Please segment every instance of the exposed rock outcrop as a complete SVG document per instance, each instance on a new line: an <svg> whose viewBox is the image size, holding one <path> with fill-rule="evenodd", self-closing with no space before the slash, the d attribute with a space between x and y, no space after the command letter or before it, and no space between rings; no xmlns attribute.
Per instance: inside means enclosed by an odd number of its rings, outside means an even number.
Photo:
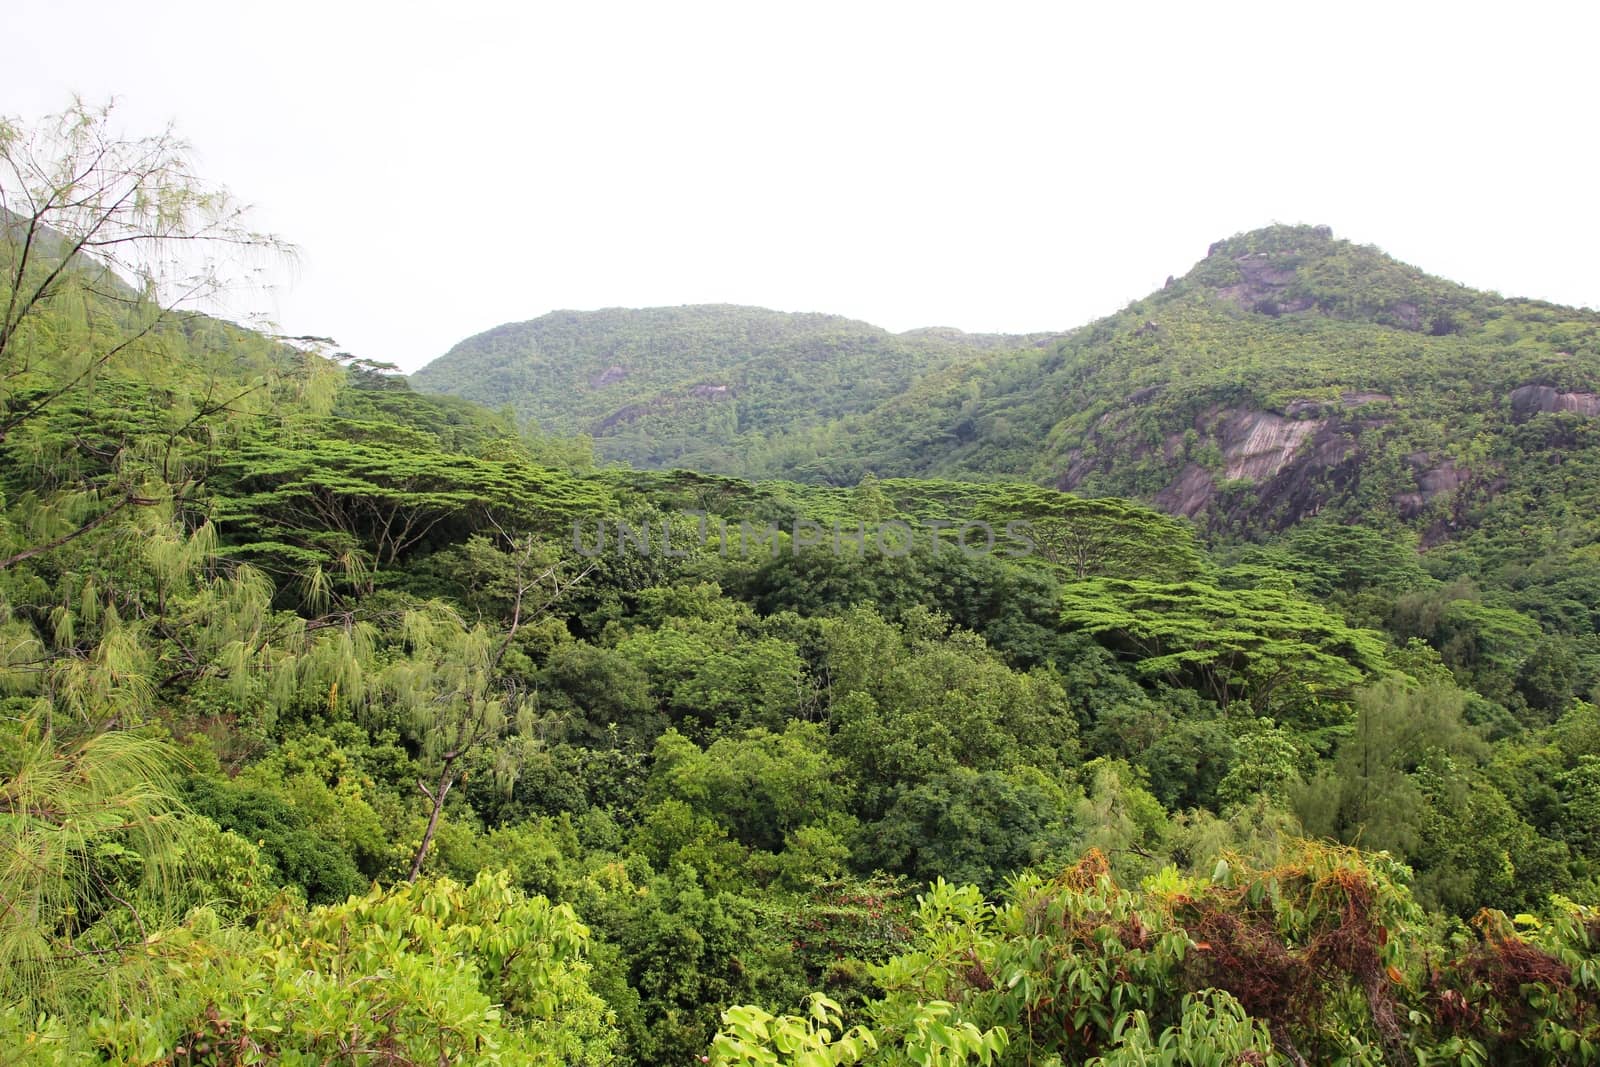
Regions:
<svg viewBox="0 0 1600 1067"><path fill-rule="evenodd" d="M1297 278L1294 268L1274 262L1274 258L1268 252L1255 252L1235 258L1242 281L1220 288L1217 293L1223 298L1245 309L1273 315L1303 311L1312 307L1313 303L1307 296L1289 298L1287 291Z"/></svg>
<svg viewBox="0 0 1600 1067"><path fill-rule="evenodd" d="M1600 395L1583 392L1562 392L1551 386L1528 384L1512 390L1509 397L1513 412L1519 418L1526 418L1538 413L1565 411L1570 411L1589 416L1600 415Z"/></svg>
<svg viewBox="0 0 1600 1067"><path fill-rule="evenodd" d="M1450 456L1437 459L1429 452L1417 452L1406 456L1406 463L1411 468L1417 487L1414 492L1398 494L1391 498L1401 518L1410 519L1422 513L1430 502L1442 494L1456 490L1469 481L1472 472L1458 466Z"/></svg>
<svg viewBox="0 0 1600 1067"><path fill-rule="evenodd" d="M1191 463L1185 466L1177 478L1156 496L1155 502L1163 511L1191 518L1207 509L1215 494L1216 484L1210 472L1197 464Z"/></svg>
<svg viewBox="0 0 1600 1067"><path fill-rule="evenodd" d="M650 409L649 405L643 404L631 404L617 410L598 422L594 429L594 433L601 433L617 425L637 419L646 414Z"/></svg>
<svg viewBox="0 0 1600 1067"><path fill-rule="evenodd" d="M1250 411L1236 411L1227 414L1215 431L1226 464L1224 477L1229 480L1248 478L1258 482L1273 478L1288 463L1302 443L1325 423L1320 420L1291 419L1268 412Z"/></svg>
<svg viewBox="0 0 1600 1067"><path fill-rule="evenodd" d="M1188 431L1167 434L1158 444L1142 446L1142 455L1158 454L1169 464L1183 464L1171 481L1153 497L1156 505L1170 513L1196 518L1219 507L1220 486L1229 481L1246 481L1254 484L1254 511L1284 524L1316 511L1330 484L1352 479L1358 448L1357 437L1367 424L1337 417L1295 419L1272 411L1216 407L1203 412ZM1074 490L1104 462L1075 448L1066 458L1065 468L1057 482L1061 489ZM1221 465L1215 470L1193 459L1185 460L1190 439L1216 446ZM1102 416L1100 428L1115 427L1127 411L1123 409Z"/></svg>

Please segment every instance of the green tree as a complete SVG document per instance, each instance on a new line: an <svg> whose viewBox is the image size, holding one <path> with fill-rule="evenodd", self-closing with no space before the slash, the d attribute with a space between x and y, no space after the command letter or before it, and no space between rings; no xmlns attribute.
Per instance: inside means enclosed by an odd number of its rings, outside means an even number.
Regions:
<svg viewBox="0 0 1600 1067"><path fill-rule="evenodd" d="M230 282L223 265L239 262L242 253L285 252L280 239L248 229L245 211L221 189L202 182L191 168L189 147L170 130L152 137L132 138L117 133L109 106L94 108L79 101L32 126L0 117L0 445L38 449L71 451L68 463L103 467L105 429L73 442L40 427L50 416L88 404L125 382L172 381L171 357L210 327L184 309L217 296ZM184 482L174 445L199 424L251 407L274 372L263 362L264 378L199 381L164 413L133 403L131 415L167 431L163 449L113 467L93 485L64 497L55 509L60 516L31 544L0 549L0 571L93 532L130 508L154 506L171 497L171 486Z"/></svg>
<svg viewBox="0 0 1600 1067"><path fill-rule="evenodd" d="M1384 662L1384 643L1376 632L1353 628L1315 603L1278 588L1228 589L1198 581L1174 583L1100 579L1063 587L1061 619L1067 627L1091 634L1134 661L1137 671L1147 677L1195 687L1225 708L1235 700L1245 699L1256 713L1278 712L1282 716L1315 721L1327 715L1318 708L1324 701L1337 702Z"/></svg>
<svg viewBox="0 0 1600 1067"><path fill-rule="evenodd" d="M447 797L477 756L487 756L490 772L508 787L518 768L515 749L499 743L511 732L530 733L533 713L528 701L495 672L497 649L502 642L484 626L467 627L457 615L440 604L405 612L402 627L403 655L386 668L377 680L374 697L381 702L380 715L393 717L414 739L429 776L417 779L416 787L429 803L428 821L407 878L415 883L432 844Z"/></svg>
<svg viewBox="0 0 1600 1067"><path fill-rule="evenodd" d="M59 1004L61 977L73 974L71 943L113 908L127 911L140 926L141 909L149 916L141 938L161 923L165 898L180 877L185 832L173 777L176 755L168 744L127 731L96 732L77 742L65 741L31 717L5 727L0 752L0 995L40 1009ZM135 865L137 896L131 901L118 895L119 879L113 872L125 861Z"/></svg>
<svg viewBox="0 0 1600 1067"><path fill-rule="evenodd" d="M224 531L248 531L235 551L261 555L294 574L315 566L352 572L372 566L390 568L421 545L462 540L476 531L515 530L557 538L569 536L572 516L607 511L610 495L593 482L514 461L493 461L444 452L429 435L391 428L387 440L365 441L361 426L317 420L283 443L258 435L230 459L223 472L227 483L216 501L215 514ZM357 584L360 592L371 592L370 576Z"/></svg>
<svg viewBox="0 0 1600 1067"><path fill-rule="evenodd" d="M110 1062L204 1062L227 1058L288 1063L390 1061L442 1063L489 1062L526 1067L596 1067L613 1062L617 1040L610 1011L590 985L589 932L570 908L511 888L504 872L484 872L470 886L443 879L373 891L339 904L311 909L293 908L264 922L258 931L221 930L209 915L142 945L136 971L119 976L92 1003L97 1015L82 1035L63 1035L46 1050L78 1062L101 1057Z"/></svg>
<svg viewBox="0 0 1600 1067"><path fill-rule="evenodd" d="M907 875L922 884L945 876L991 889L999 886L1006 876L1064 854L1078 829L1073 812L1073 794L1038 771L1026 768L1007 772L956 766L914 785L897 790L893 803L866 836L865 856L884 869Z"/></svg>
<svg viewBox="0 0 1600 1067"><path fill-rule="evenodd" d="M822 823L844 811L848 792L841 781L843 766L827 752L825 732L817 724L793 722L780 734L759 727L714 741L703 753L673 731L659 740L647 797L652 799L675 797L712 816L732 837L751 848L780 852L788 836L812 823Z"/></svg>
<svg viewBox="0 0 1600 1067"><path fill-rule="evenodd" d="M1256 727L1241 734L1236 741L1237 750L1234 762L1217 787L1217 798L1220 808L1247 802L1259 794L1265 794L1273 800L1283 802L1289 789L1300 782L1301 751L1287 732L1266 719L1257 720Z"/></svg>
<svg viewBox="0 0 1600 1067"><path fill-rule="evenodd" d="M1130 501L1114 499L1088 499L1031 486L1006 485L984 504L978 514L993 523L1022 523L1033 552L1061 568L1068 577L1080 580L1099 577L1178 581L1207 576L1213 568L1196 543L1192 526Z"/></svg>

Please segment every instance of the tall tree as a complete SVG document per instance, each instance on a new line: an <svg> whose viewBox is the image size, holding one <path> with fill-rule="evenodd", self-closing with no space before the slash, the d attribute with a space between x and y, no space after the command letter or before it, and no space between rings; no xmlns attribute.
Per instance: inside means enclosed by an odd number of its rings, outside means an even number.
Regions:
<svg viewBox="0 0 1600 1067"><path fill-rule="evenodd" d="M220 294L230 281L214 256L223 248L287 251L281 240L246 227L246 210L223 189L202 183L190 167L190 147L169 129L154 137L128 138L113 130L110 105L94 109L77 100L70 107L30 128L0 117L0 217L5 239L0 245L0 384L0 440L72 390L90 384L96 372L120 357L137 358L141 343L181 308ZM50 311L71 309L82 317L76 324L87 345L64 351L48 320Z"/></svg>
<svg viewBox="0 0 1600 1067"><path fill-rule="evenodd" d="M1317 718L1316 708L1324 696L1339 700L1384 662L1384 646L1378 633L1348 626L1330 611L1285 591L1268 588L1230 590L1201 581L1169 583L1096 579L1071 584L1063 591L1061 620L1067 627L1091 634L1116 652L1131 657L1142 676L1195 687L1224 707L1241 698L1249 701L1255 712L1282 711L1287 716Z"/></svg>
<svg viewBox="0 0 1600 1067"><path fill-rule="evenodd" d="M406 613L403 622L405 655L397 659L381 676L379 691L387 706L399 712L420 752L429 776L417 778L417 789L429 802L429 818L407 878L417 880L437 829L448 794L467 770L469 757L493 744L518 725L519 712L525 712L513 693L497 684L493 671L496 643L491 633L482 626L468 628L444 605L433 605Z"/></svg>
<svg viewBox="0 0 1600 1067"><path fill-rule="evenodd" d="M516 628L500 633L483 625L467 626L453 610L437 602L406 612L401 623L402 653L382 672L370 694L379 716L393 715L418 749L426 774L415 783L429 804L428 820L407 877L414 882L421 873L450 792L473 767L485 764L498 783L510 787L521 767L521 757L528 745L506 744L514 735L534 744L534 702L509 675L497 669Z"/></svg>
<svg viewBox="0 0 1600 1067"><path fill-rule="evenodd" d="M191 166L189 146L169 129L154 137L126 137L115 129L110 106L95 108L78 102L30 127L0 116L0 444L62 478L54 498L37 503L22 543L0 544L0 569L6 569L99 529L131 508L156 506L174 494L163 489L182 478L177 446L196 426L267 390L264 376L232 373L197 382L192 368L175 372L176 356L201 347L224 348L239 337L205 337L231 328L193 313L197 305L217 299L234 281L245 254L288 252L282 240L247 228L245 210L222 189L200 181ZM88 432L25 434L61 411L78 412ZM189 374L170 397L156 397L152 386ZM86 417L94 400L111 401L98 420ZM274 350L266 359L283 361L284 353Z"/></svg>

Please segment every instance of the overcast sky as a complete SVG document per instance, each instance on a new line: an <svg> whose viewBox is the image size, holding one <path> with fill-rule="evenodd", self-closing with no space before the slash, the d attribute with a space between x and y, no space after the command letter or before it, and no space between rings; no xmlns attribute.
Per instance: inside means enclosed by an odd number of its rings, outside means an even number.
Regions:
<svg viewBox="0 0 1600 1067"><path fill-rule="evenodd" d="M1600 37L1600 4L1504 5L1493 18L1466 4L1255 5L823 3L358 3L2 0L0 13L0 113L28 118L59 109L74 91L94 101L115 94L128 132L153 133L170 120L196 147L201 172L257 207L256 221L300 246L299 264L253 304L290 332L330 335L355 354L415 369L468 335L555 309L727 302L850 315L896 330L930 325L1013 332L1068 328L1111 312L1191 267L1213 240L1275 221L1320 223L1458 282L1577 305L1599 306L1595 46Z"/></svg>

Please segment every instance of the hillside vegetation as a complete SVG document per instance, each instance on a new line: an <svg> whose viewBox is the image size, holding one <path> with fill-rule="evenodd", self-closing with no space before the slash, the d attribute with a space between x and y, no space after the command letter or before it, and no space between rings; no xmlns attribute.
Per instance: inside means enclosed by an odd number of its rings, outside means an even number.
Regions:
<svg viewBox="0 0 1600 1067"><path fill-rule="evenodd" d="M866 468L883 473L1025 477L1065 489L1141 497L1217 530L1260 534L1317 513L1373 522L1398 517L1442 539L1473 515L1474 506L1535 489L1549 444L1580 441L1600 409L1600 315L1526 300L1509 300L1455 286L1311 227L1274 227L1218 243L1193 271L1117 314L1075 332L1050 353L1007 354L931 376L879 411L831 430L851 461L838 472L846 479Z"/></svg>
<svg viewBox="0 0 1600 1067"><path fill-rule="evenodd" d="M1402 530L1306 520L1260 542L1212 543L1195 522L1126 498L1082 496L1026 481L866 476L848 485L595 465L589 441L530 429L466 401L419 394L392 374L161 303L154 285L111 287L67 218L44 211L64 243L36 258L13 238L0 251L0 632L0 1060L31 1064L1033 1065L1038 1064L1586 1064L1600 1059L1600 726L1593 598L1600 559L1575 504L1589 488L1546 481L1528 512L1567 538L1541 570L1511 534L1420 552ZM168 204L192 185L179 156L134 176L136 201ZM1582 412L1552 410L1513 427L1568 426ZM6 125L5 151L30 143Z"/></svg>
<svg viewBox="0 0 1600 1067"><path fill-rule="evenodd" d="M868 324L830 315L785 313L726 304L671 308L558 311L528 322L507 324L465 340L412 377L417 389L461 396L495 408L506 406L550 434L592 436L600 457L642 467L681 466L733 475L762 468L767 437L868 410L902 392L922 374L970 361L988 350L1044 344L1049 338L970 335L954 330L922 330L896 335Z"/></svg>
<svg viewBox="0 0 1600 1067"><path fill-rule="evenodd" d="M1086 494L1131 497L1194 519L1212 536L1255 540L1312 516L1415 531L1427 545L1466 541L1519 542L1529 563L1593 536L1582 528L1600 508L1594 435L1600 419L1600 314L1469 290L1333 236L1325 228L1279 226L1219 241L1190 273L1104 320L1054 338L978 337L921 331L895 337L847 320L723 308L561 313L475 337L416 376L420 387L455 392L535 418L548 432L594 436L600 455L635 463L852 486L864 475L1020 479Z"/></svg>

